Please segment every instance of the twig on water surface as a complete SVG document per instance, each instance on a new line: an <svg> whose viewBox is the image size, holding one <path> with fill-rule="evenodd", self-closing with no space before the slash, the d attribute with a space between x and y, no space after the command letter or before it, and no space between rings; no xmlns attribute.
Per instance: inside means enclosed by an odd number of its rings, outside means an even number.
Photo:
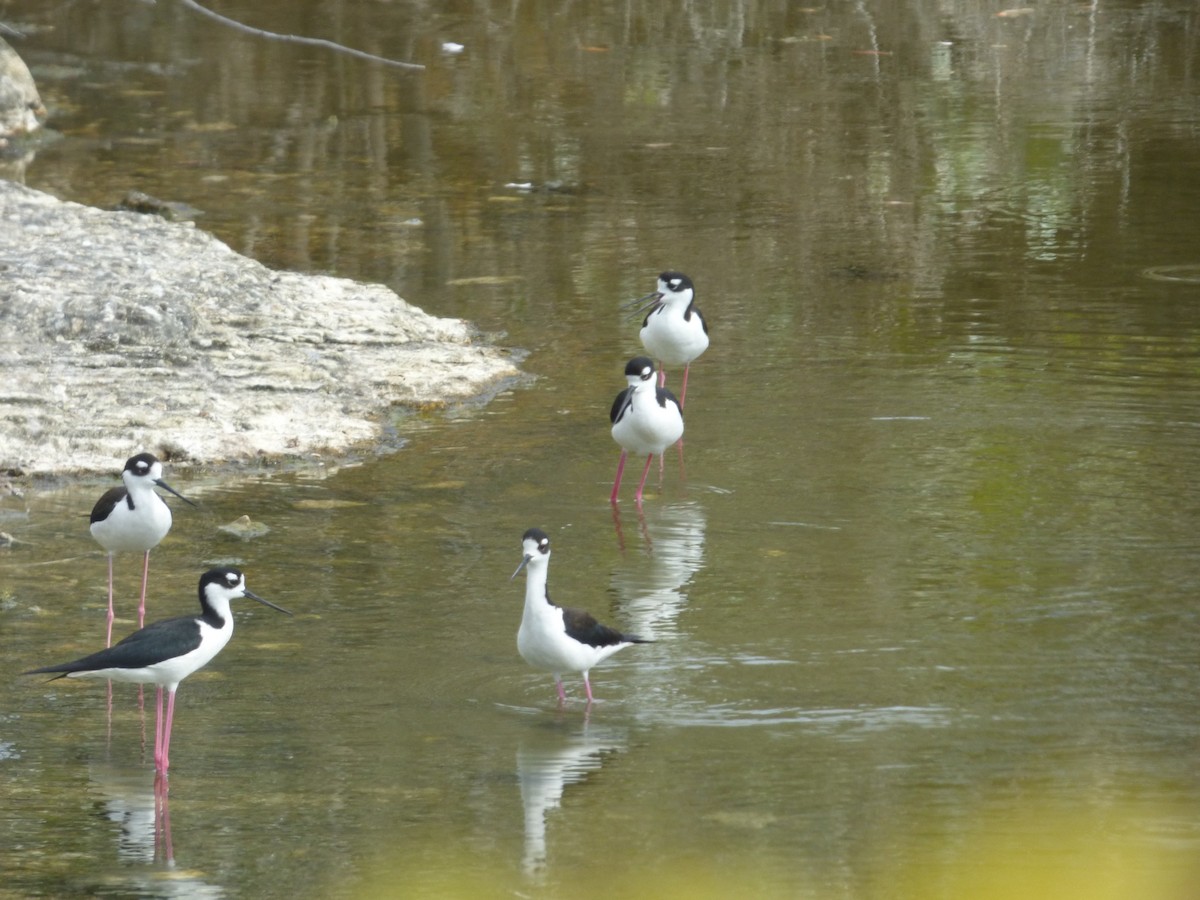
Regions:
<svg viewBox="0 0 1200 900"><path fill-rule="evenodd" d="M224 16L209 9L192 0L178 0L182 5L217 22L245 33L266 39L326 48L333 51L347 54L357 58L407 70L424 70L423 65L389 59L344 46L335 42L323 39L275 33L252 27Z"/></svg>

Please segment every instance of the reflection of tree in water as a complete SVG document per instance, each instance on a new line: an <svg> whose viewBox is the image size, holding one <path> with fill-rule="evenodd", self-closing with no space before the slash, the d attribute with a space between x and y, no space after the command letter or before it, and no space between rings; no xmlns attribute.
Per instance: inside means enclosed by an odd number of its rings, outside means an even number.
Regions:
<svg viewBox="0 0 1200 900"><path fill-rule="evenodd" d="M87 120L101 134L158 136L125 146L128 164L148 174L147 192L206 210L205 224L234 247L276 265L395 283L400 273L429 290L460 274L522 273L550 297L569 297L579 289L562 260L610 250L620 210L644 209L628 220L628 237L655 246L651 236L664 222L722 222L722 228L685 229L669 236L679 259L720 259L737 272L828 271L847 266L910 274L923 290L941 290L954 275L951 250L1003 239L1017 258L1078 257L1102 223L1098 204L1127 202L1138 178L1138 138L1164 87L1152 72L1179 70L1196 41L1197 20L1183 3L1094 15L1067 6L1005 19L985 2L827 5L818 9L766 0L705 5L640 3L623 12L581 4L478 4L481 15L445 22L415 4L264 3L250 24L268 31L334 36L339 43L398 59L427 59L448 28L466 50L451 62L414 74L263 40L237 39L173 5L115 18L73 3L39 11L43 46L78 65L78 34L88 33L90 46L121 48L119 66L94 56L73 104L56 116L62 128ZM109 205L112 188L81 176L96 157L62 155L50 180L71 185L74 199ZM500 187L511 182L566 185L572 190L519 196ZM1196 86L1176 79L1181 138L1188 134L1185 98ZM804 309L768 294L758 299L792 320ZM162 104L141 103L139 89L162 91ZM729 244L729 234L756 234L760 239Z"/></svg>

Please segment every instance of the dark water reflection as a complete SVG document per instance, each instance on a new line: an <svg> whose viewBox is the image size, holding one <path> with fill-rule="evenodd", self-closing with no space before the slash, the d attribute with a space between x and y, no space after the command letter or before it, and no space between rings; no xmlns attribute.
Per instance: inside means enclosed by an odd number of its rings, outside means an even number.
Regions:
<svg viewBox="0 0 1200 900"><path fill-rule="evenodd" d="M109 206L132 187L204 209L199 224L267 264L385 282L431 313L463 316L529 356L533 385L442 417L398 414L388 423L409 442L393 455L234 472L172 471L170 480L203 508L183 511L152 564L150 617L190 610L198 571L218 560L244 564L253 590L297 612L294 620L242 608L230 647L179 691L170 798L174 863L153 850L153 772L141 761L136 697L117 691L111 740L104 735L103 687L9 679L0 688L0 866L14 895L217 896L981 896L1188 897L1200 878L1198 527L1200 523L1200 312L1194 211L1200 207L1200 22L1192 2L1044 4L1004 17L982 2L622 4L225 3L220 11L274 30L320 35L429 66L406 76L317 52L231 36L164 0L156 5L5 5L64 138L27 168L27 183L66 198ZM618 457L604 418L637 335L618 309L670 266L695 278L714 339L690 378L686 441L642 511L605 502ZM0 552L0 610L12 672L90 648L103 629L104 563L78 518L109 480L95 479L0 503L0 528L27 542ZM555 539L552 596L659 639L625 651L592 673L599 704L556 709L552 683L517 658L519 536L536 523ZM243 542L218 529L244 513L271 531ZM117 578L136 590L135 562L120 559Z"/></svg>

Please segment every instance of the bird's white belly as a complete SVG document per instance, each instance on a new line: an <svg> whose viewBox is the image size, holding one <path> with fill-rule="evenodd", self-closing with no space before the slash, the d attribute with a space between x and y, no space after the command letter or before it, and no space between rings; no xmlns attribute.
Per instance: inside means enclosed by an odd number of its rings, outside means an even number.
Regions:
<svg viewBox="0 0 1200 900"><path fill-rule="evenodd" d="M523 623L518 632L517 640L518 650L523 659L532 666L545 671L558 672L575 670L560 649L543 633L532 627L528 627Z"/></svg>
<svg viewBox="0 0 1200 900"><path fill-rule="evenodd" d="M652 388L642 387L634 400L635 407L612 426L613 439L624 449L636 455L659 454L682 437L684 429L682 418L676 406L670 403L665 407L659 407L654 397Z"/></svg>
<svg viewBox="0 0 1200 900"><path fill-rule="evenodd" d="M640 336L644 347L665 365L679 365L688 363L703 353L707 348L709 340L698 317L694 316L689 320L683 320L681 316L674 321L675 329L669 327L670 320L662 313L650 316L649 322L641 329Z"/></svg>
<svg viewBox="0 0 1200 900"><path fill-rule="evenodd" d="M582 672L591 668L626 645L622 643L598 647L588 645L569 637L563 632L557 633L523 621L517 639L519 653L532 667L551 672ZM560 620L558 628L562 627Z"/></svg>
<svg viewBox="0 0 1200 900"><path fill-rule="evenodd" d="M124 506L117 506L106 519L91 524L90 531L97 542L109 552L145 552L158 545L168 533L172 524L171 512L164 502L151 505L151 515L136 515Z"/></svg>
<svg viewBox="0 0 1200 900"><path fill-rule="evenodd" d="M636 455L660 454L669 446L677 441L682 435L682 427L676 430L648 429L631 426L624 428L613 427L613 436L622 448Z"/></svg>

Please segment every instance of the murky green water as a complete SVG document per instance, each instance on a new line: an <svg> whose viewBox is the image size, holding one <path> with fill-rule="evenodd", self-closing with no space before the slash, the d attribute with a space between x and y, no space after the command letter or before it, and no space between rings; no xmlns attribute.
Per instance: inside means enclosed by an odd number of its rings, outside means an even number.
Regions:
<svg viewBox="0 0 1200 900"><path fill-rule="evenodd" d="M1200 206L1200 20L1191 2L1044 4L1008 17L978 2L626 4L225 3L222 12L270 29L317 35L430 66L413 77L314 51L236 37L163 0L155 6L11 3L2 8L65 136L29 165L26 183L69 199L109 206L133 188L204 209L199 224L267 264L385 282L431 313L467 317L507 346L526 349L534 384L444 416L395 416L401 451L283 469L167 472L200 509L178 508L174 532L152 556L151 618L190 610L199 573L216 560L243 564L252 589L298 613L293 620L245 603L229 648L179 690L169 795L170 854L155 838L154 786L135 689L117 687L108 737L102 685L45 683L15 673L94 648L103 631L104 562L81 517L112 479L71 480L0 504L0 527L24 542L0 553L0 611L9 677L0 680L0 896L404 896L1187 897L1200 885L1200 553L1200 284L1146 269L1200 265L1194 214ZM605 502L617 457L605 416L637 337L617 309L668 267L693 276L714 338L689 381L685 452L671 455L643 510ZM553 596L655 637L593 671L599 704L556 709L551 679L526 668L514 649L524 584L509 580L529 525L551 533ZM247 542L218 530L243 513L271 529ZM118 560L124 596L137 590L136 561Z"/></svg>

